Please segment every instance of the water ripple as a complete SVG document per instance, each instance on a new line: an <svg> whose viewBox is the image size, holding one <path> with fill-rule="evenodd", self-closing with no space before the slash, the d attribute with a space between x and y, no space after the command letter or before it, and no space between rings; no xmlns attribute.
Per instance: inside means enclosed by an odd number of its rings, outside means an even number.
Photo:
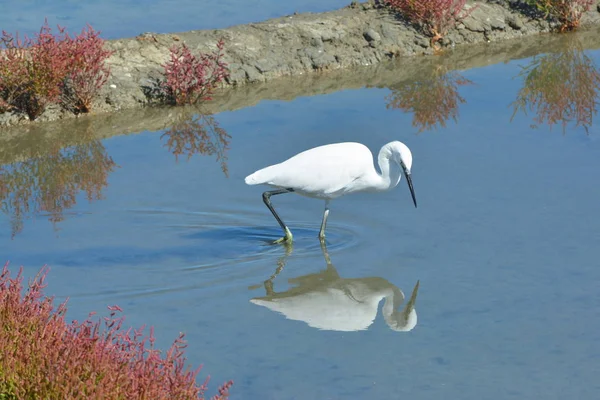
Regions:
<svg viewBox="0 0 600 400"><path fill-rule="evenodd" d="M265 267L270 270L281 257L293 254L293 258L321 257L321 246L317 236L319 227L318 223L291 221L290 227L294 235L293 246L272 243L283 234L274 220L271 226L264 226L264 213L237 213L226 210L188 211L165 209L136 209L125 211L147 230L159 229L159 236L155 245L148 247L113 247L83 250L88 257L95 254L99 263L105 268L113 268L126 277L121 285L96 285L97 291L75 294L71 297L112 298L130 299L174 293L181 294L192 290L217 291L248 287L248 284L264 279ZM359 236L357 227L331 223L327 231L327 243L330 251L346 250L357 245ZM99 268L86 268L89 274L101 273Z"/></svg>

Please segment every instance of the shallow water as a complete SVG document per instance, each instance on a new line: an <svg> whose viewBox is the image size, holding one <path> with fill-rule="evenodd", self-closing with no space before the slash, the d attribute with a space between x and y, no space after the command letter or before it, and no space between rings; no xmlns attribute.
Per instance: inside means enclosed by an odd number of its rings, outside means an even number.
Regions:
<svg viewBox="0 0 600 400"><path fill-rule="evenodd" d="M51 265L47 293L70 299L69 316L80 319L113 303L123 307L129 325L154 325L160 346L166 347L182 330L189 341L188 358L193 365L203 364L213 386L234 378L233 399L360 398L486 398L597 398L600 349L597 333L600 329L599 211L600 125L587 119L588 106L598 99L584 78L600 63L600 51L579 52L571 48L566 52L538 57L540 76L579 76L570 86L551 86L543 90L550 114L572 119L565 127L534 121L541 114L517 112L511 122L512 106L525 82L516 75L535 60L527 59L454 73L414 76L422 85L351 90L287 101L264 101L254 107L220 113L213 118L225 132L209 130L206 137L185 129L118 136L100 141L89 141L1 169L11 200L18 193L31 193L28 213L17 199L11 206L5 196L0 224L0 247L13 266L23 265L29 277L44 263ZM339 141L360 141L375 151L390 140L403 140L414 152L413 178L419 207L414 209L405 182L386 194L358 194L332 202L327 241L329 266L317 239L323 202L292 195L275 196L272 201L295 235L293 249L267 244L282 233L260 199L263 188L246 186L242 179L249 173L311 147ZM399 331L385 317L384 297L402 291L406 299L397 309L401 311L419 281L415 305L418 320L412 331ZM289 307L282 313L269 309L273 297ZM176 143L191 145L191 157ZM172 149L183 150L177 160ZM575 108L567 100L580 99ZM438 122L448 115L445 128Z"/></svg>
<svg viewBox="0 0 600 400"><path fill-rule="evenodd" d="M15 2L0 0L0 29L13 33L17 31L31 35L35 34L46 18L53 29L57 24L67 27L70 32L78 32L89 23L97 30L101 30L103 38L112 39L126 37L132 37L144 32L171 33L191 30L224 28L233 25L257 22L294 13L329 11L349 5L350 0L337 0L317 1L313 0L293 1L256 0L252 1L228 0L176 0L111 0L99 2L87 2L71 0L22 0Z"/></svg>

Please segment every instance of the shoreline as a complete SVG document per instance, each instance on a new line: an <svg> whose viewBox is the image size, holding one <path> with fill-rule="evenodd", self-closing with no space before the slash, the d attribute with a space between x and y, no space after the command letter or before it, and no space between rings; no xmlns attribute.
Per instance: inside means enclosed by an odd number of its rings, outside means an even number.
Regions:
<svg viewBox="0 0 600 400"><path fill-rule="evenodd" d="M216 114L254 106L263 101L270 100L291 101L299 97L325 95L343 90L367 88L384 88L391 89L402 85L441 67L448 72L483 67L509 61L520 60L544 53L551 47L556 51L568 51L575 44L586 49L600 49L600 26L591 30L565 35L550 35L462 47L439 57L419 57L393 60L368 67L358 67L335 71L325 74L314 74L298 77L285 77L271 82L240 86L231 90L224 90L211 101L196 107L145 107L125 109L118 112L92 115L84 117L53 121L41 124L24 124L0 130L0 165L20 162L54 152L58 149L117 136L164 130L195 113Z"/></svg>
<svg viewBox="0 0 600 400"><path fill-rule="evenodd" d="M38 126L50 121L72 119L83 120L100 116L106 117L124 110L147 108L153 105L143 90L160 76L161 64L167 60L170 46L183 42L193 51L206 52L213 51L219 38L225 38L224 60L229 65L231 77L215 97L223 97L242 88L280 81L285 77L311 80L315 77L386 63L411 59L433 59L447 56L415 57L434 54L428 38L372 2L352 4L341 9L322 13L307 13L280 17L262 22L233 26L225 29L192 31L174 34L160 34L146 33L134 37L107 41L107 47L115 52L107 62L111 68L111 75L94 106L91 114L77 117L61 110L58 106L52 106L32 123L25 116L8 113L0 114L0 125L3 131L19 125ZM471 15L445 36L443 43L448 54L457 54L475 44L484 43L488 45L536 36L550 32L555 25L544 20L531 18L501 3L475 2L469 1L466 7L478 6ZM600 4L584 15L580 32L600 25ZM213 109L214 105L206 103L206 108Z"/></svg>

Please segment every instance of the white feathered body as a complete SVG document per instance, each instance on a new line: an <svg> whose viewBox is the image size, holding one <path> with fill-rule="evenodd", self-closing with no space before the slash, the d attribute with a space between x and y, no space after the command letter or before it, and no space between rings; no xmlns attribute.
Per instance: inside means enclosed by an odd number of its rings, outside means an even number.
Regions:
<svg viewBox="0 0 600 400"><path fill-rule="evenodd" d="M354 279L348 279L340 278L334 268L336 278L326 274L334 267L329 266L327 271L310 277L310 280L295 279L300 285L279 293L273 293L264 297L252 298L250 302L267 308L282 314L288 319L304 322L314 328L339 331L355 331L368 329L372 324L377 316L379 303L385 299L382 311L384 318L391 329L398 331L410 331L417 325L417 315L414 306L418 288L418 284L413 291L410 301L402 311L396 310L404 300L404 293L398 288L383 278L373 277Z"/></svg>
<svg viewBox="0 0 600 400"><path fill-rule="evenodd" d="M355 331L368 329L376 318L378 310L378 305L383 296L374 296L356 299L353 295L352 287L346 288L326 287L319 290L309 291L296 296L285 297L259 298L251 299L250 302L283 314L287 319L305 322L310 326L317 329L341 331Z"/></svg>
<svg viewBox="0 0 600 400"><path fill-rule="evenodd" d="M283 162L259 170L245 178L246 184L251 185L265 184L280 188L293 188L296 193L309 197L324 199L333 199L346 194L369 189L369 182L380 178L374 167L373 156L370 150L364 144L350 142L325 145L313 148L300 153Z"/></svg>

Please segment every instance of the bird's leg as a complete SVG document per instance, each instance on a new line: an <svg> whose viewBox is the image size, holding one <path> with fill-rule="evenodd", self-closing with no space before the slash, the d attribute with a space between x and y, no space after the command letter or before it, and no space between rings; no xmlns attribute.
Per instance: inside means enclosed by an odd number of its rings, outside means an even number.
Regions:
<svg viewBox="0 0 600 400"><path fill-rule="evenodd" d="M271 275L270 278L264 281L264 286L267 296L272 296L276 294L273 287L273 282L276 277L282 272L285 266L287 259L292 253L293 245L289 242L285 242L286 254L278 259L277 263L277 267L274 274Z"/></svg>
<svg viewBox="0 0 600 400"><path fill-rule="evenodd" d="M323 239L321 242L321 249L327 265L325 272L329 280L334 280L341 279L337 271L333 265L328 252L325 241Z"/></svg>
<svg viewBox="0 0 600 400"><path fill-rule="evenodd" d="M327 220L329 213L329 200L325 200L325 205L323 217L321 227L319 233L319 239L324 242L325 236L325 232Z"/></svg>
<svg viewBox="0 0 600 400"><path fill-rule="evenodd" d="M284 237L274 241L274 244L285 242L292 242L293 237L291 232L279 216L273 207L270 200L270 196L280 194L293 192L293 189L279 189L281 190L268 191L264 192L262 196L265 204L269 209L281 227L284 232Z"/></svg>

